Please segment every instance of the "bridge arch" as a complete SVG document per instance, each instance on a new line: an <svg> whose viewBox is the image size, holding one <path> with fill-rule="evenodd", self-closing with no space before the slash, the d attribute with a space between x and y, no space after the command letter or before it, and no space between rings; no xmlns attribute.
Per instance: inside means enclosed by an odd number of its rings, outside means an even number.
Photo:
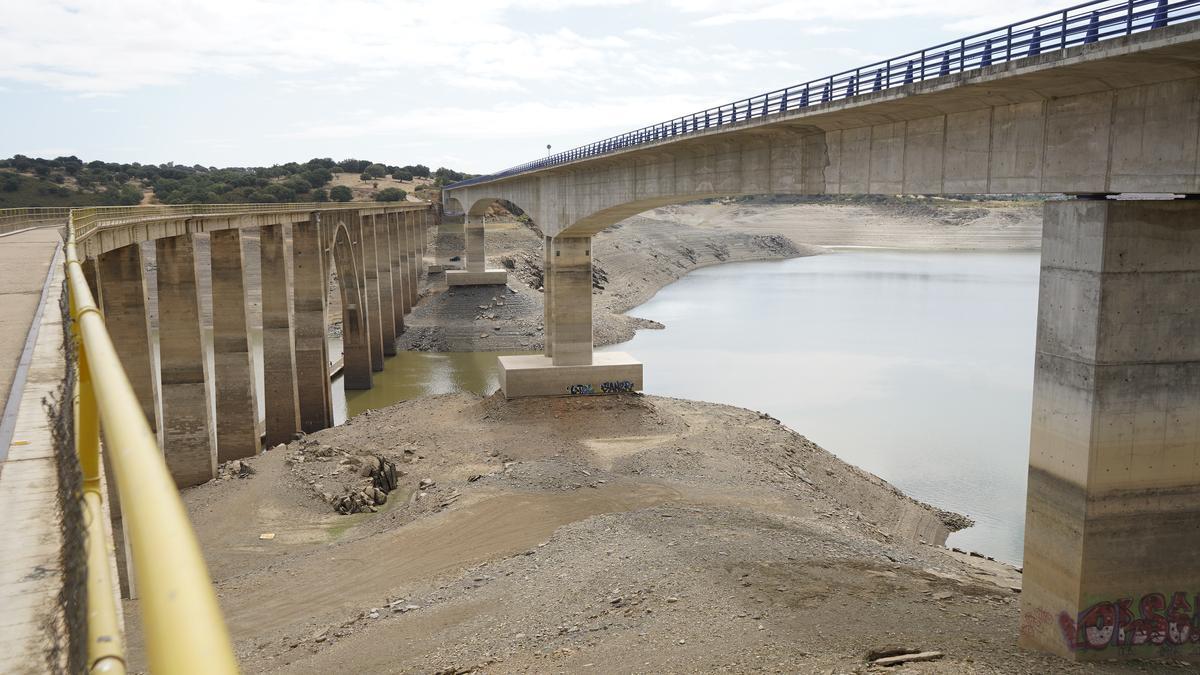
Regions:
<svg viewBox="0 0 1200 675"><path fill-rule="evenodd" d="M331 246L339 287L343 319L343 380L346 390L370 389L372 385L372 373L370 359L370 345L365 305L365 277L354 251L353 241L346 223L340 219L334 225L331 240Z"/></svg>

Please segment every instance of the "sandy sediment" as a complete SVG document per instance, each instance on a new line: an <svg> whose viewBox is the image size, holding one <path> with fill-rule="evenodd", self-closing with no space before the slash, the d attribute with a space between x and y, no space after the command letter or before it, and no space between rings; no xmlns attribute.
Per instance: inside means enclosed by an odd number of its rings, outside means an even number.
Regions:
<svg viewBox="0 0 1200 675"><path fill-rule="evenodd" d="M212 482L184 493L246 672L689 672L851 672L865 670L870 650L895 645L942 652L945 656L912 672L959 673L1129 672L1132 665L1077 666L1016 649L1020 579L1013 568L937 547L955 518L910 499L883 481L846 464L765 414L721 405L639 395L511 401L461 394L406 401L249 460L252 475ZM395 463L400 478L376 513L339 516L324 498L370 485L360 468L379 457ZM136 631L130 640L137 668L140 646ZM136 626L136 602L126 606L130 626Z"/></svg>

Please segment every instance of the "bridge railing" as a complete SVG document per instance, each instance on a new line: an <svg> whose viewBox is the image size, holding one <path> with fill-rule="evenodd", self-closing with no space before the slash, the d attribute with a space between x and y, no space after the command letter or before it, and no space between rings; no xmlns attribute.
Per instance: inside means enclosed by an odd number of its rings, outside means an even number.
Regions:
<svg viewBox="0 0 1200 675"><path fill-rule="evenodd" d="M61 208L50 207L46 208L22 208L0 209L0 235L34 227L62 226L66 224L70 213L70 208Z"/></svg>
<svg viewBox="0 0 1200 675"><path fill-rule="evenodd" d="M779 90L768 92L686 115L522 164L496 173L454 183L445 189L458 188L532 171L760 118L832 103L836 101L1051 52L1075 46L1151 30L1200 18L1200 0L1094 0L1036 17Z"/></svg>
<svg viewBox="0 0 1200 675"><path fill-rule="evenodd" d="M89 672L125 673L125 661L114 582L109 565L110 544L104 526L100 470L100 431L122 505L123 527L130 546L133 571L138 590L147 664L151 673L238 673L238 668L230 640L203 557L178 492L130 382L120 362L86 279L76 250L75 223L68 224L65 262L72 332L77 354L77 380L75 386L75 442L83 479L83 500L87 561L87 643Z"/></svg>

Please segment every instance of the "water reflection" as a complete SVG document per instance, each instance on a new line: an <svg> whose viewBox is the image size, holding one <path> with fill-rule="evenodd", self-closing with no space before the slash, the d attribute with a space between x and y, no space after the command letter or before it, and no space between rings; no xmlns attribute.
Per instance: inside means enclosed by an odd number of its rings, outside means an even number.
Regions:
<svg viewBox="0 0 1200 675"><path fill-rule="evenodd" d="M426 396L464 391L485 395L493 394L499 387L498 363L496 357L505 355L533 353L517 351L497 352L402 352L386 359L384 371L374 374L372 389L361 391L343 391L341 377L335 379L335 423L342 424L348 412L351 417L366 410L381 408L400 401Z"/></svg>
<svg viewBox="0 0 1200 675"><path fill-rule="evenodd" d="M698 270L665 289L633 313L666 323L666 331L640 331L633 341L608 348L627 351L644 361L647 393L727 403L768 412L846 460L878 474L917 499L972 516L978 525L951 537L951 542L1013 562L1021 561L1039 258L1037 253L909 252L858 249L787 261L731 264Z"/></svg>

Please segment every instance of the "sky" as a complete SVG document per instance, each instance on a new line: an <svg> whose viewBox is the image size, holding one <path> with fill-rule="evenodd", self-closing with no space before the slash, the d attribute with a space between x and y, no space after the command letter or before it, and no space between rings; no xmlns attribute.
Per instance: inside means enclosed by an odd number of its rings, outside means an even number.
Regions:
<svg viewBox="0 0 1200 675"><path fill-rule="evenodd" d="M218 166L261 166L320 157L369 159L391 165L424 164L477 173L492 172L558 151L691 112L878 61L1060 8L1027 0L475 0L0 0L0 157L74 155L90 160Z"/></svg>

